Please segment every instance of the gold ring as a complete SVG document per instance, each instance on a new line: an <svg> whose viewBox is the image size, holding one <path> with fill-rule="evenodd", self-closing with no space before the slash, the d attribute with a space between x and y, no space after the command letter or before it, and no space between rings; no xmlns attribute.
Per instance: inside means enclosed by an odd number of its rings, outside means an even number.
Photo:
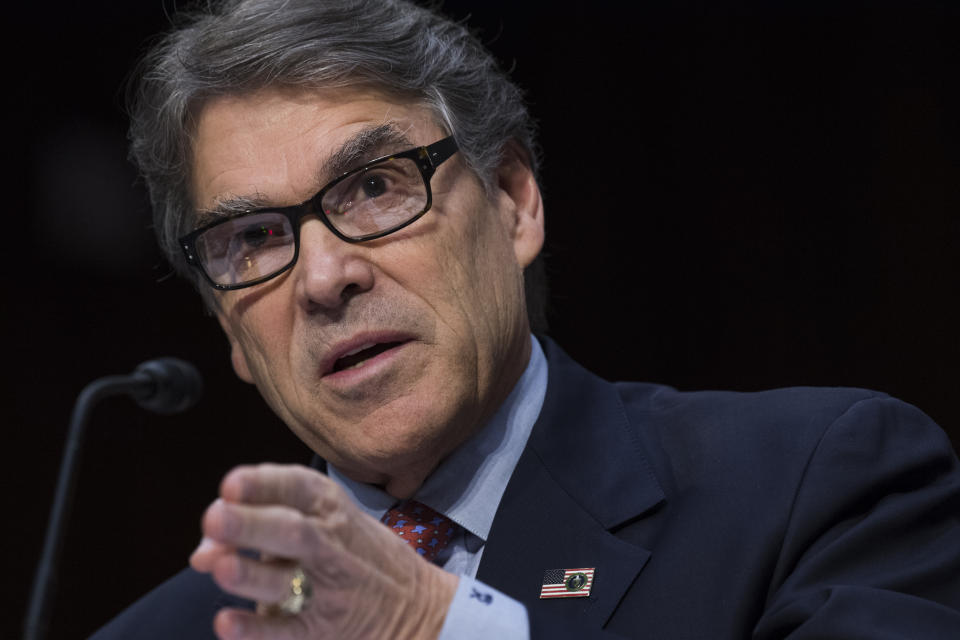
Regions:
<svg viewBox="0 0 960 640"><path fill-rule="evenodd" d="M297 566L294 570L289 586L290 594L282 601L277 605L281 612L290 615L296 615L303 611L312 593L312 587L308 578L301 567Z"/></svg>

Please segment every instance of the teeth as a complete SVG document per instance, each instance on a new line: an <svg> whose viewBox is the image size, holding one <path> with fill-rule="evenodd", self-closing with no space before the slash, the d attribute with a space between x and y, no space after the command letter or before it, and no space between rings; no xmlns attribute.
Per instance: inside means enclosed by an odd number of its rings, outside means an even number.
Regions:
<svg viewBox="0 0 960 640"><path fill-rule="evenodd" d="M371 347L375 346L376 343L366 343L353 350L347 352L340 356L341 358L353 355Z"/></svg>

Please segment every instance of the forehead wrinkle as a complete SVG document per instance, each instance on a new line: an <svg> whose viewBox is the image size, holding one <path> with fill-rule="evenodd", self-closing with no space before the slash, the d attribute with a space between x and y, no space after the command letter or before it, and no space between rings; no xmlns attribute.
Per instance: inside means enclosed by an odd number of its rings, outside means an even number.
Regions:
<svg viewBox="0 0 960 640"><path fill-rule="evenodd" d="M334 177L338 176L380 156L415 146L408 136L393 122L368 126L351 136L322 163L315 180L317 185L324 184ZM222 218L241 215L253 210L276 205L260 192L249 195L227 195L218 197L212 207L197 211L194 224L198 228Z"/></svg>

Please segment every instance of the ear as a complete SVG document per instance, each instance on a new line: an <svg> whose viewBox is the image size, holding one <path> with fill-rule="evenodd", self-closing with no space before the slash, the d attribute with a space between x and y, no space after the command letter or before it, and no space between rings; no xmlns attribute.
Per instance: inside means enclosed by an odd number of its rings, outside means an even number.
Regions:
<svg viewBox="0 0 960 640"><path fill-rule="evenodd" d="M513 215L507 219L517 261L521 268L527 267L543 248L545 233L543 205L539 188L527 154L516 141L512 140L506 146L503 157L497 171L498 185L501 191L510 201Z"/></svg>
<svg viewBox="0 0 960 640"><path fill-rule="evenodd" d="M236 375L242 380L253 385L254 381L249 368L246 357L234 330L230 325L229 321L221 310L217 310L215 314L229 342L231 351L231 362Z"/></svg>

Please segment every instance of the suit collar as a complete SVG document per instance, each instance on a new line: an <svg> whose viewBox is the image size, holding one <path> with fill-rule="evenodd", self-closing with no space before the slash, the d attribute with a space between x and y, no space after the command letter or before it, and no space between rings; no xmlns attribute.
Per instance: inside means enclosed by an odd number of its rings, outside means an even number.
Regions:
<svg viewBox="0 0 960 640"><path fill-rule="evenodd" d="M636 426L630 424L615 386L586 371L550 340L544 340L549 367L548 387L541 412L530 439L530 446L561 487L605 528L610 529L649 510L664 499L664 494L644 454L636 432Z"/></svg>

